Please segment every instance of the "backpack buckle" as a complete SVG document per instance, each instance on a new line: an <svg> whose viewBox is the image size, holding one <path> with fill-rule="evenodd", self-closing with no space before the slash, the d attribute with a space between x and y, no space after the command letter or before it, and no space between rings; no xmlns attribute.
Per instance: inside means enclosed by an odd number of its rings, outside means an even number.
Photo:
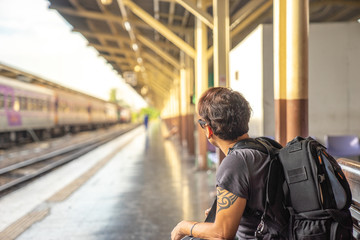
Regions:
<svg viewBox="0 0 360 240"><path fill-rule="evenodd" d="M255 232L255 238L259 240L263 239L264 238L264 234L263 232L265 224L264 223L263 217L262 217L260 222Z"/></svg>

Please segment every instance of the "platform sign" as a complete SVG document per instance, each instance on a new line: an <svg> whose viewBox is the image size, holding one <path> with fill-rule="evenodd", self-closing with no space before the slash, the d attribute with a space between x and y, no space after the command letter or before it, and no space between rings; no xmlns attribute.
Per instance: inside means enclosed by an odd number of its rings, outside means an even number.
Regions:
<svg viewBox="0 0 360 240"><path fill-rule="evenodd" d="M136 73L132 71L128 71L123 73L123 77L126 83L130 84L132 86L136 86L137 84L137 80Z"/></svg>

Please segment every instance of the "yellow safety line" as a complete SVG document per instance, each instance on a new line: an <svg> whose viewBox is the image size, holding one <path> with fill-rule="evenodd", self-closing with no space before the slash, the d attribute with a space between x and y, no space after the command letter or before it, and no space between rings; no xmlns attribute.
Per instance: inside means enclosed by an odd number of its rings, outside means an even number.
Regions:
<svg viewBox="0 0 360 240"><path fill-rule="evenodd" d="M49 208L45 208L47 209L39 210L35 210L22 217L9 226L1 232L0 233L0 239L12 240L15 239L27 229L33 225L35 223L43 219L49 214L50 210Z"/></svg>

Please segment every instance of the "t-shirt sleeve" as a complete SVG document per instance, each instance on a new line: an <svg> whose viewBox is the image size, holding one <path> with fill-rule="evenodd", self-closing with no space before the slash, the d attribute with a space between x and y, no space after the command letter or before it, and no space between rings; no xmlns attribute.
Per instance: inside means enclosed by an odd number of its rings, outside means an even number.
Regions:
<svg viewBox="0 0 360 240"><path fill-rule="evenodd" d="M245 156L240 152L235 152L237 153L226 156L220 165L217 171L216 176L216 185L242 198L249 200L249 174L248 167L244 158Z"/></svg>

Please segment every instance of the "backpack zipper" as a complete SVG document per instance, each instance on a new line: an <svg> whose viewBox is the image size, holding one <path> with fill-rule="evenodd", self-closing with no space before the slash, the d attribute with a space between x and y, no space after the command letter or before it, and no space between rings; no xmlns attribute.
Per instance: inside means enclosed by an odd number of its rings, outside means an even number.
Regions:
<svg viewBox="0 0 360 240"><path fill-rule="evenodd" d="M324 175L320 175L319 173L318 178L318 184L320 192L320 199L322 207L324 203L324 202L322 189L321 184L325 179L325 176Z"/></svg>
<svg viewBox="0 0 360 240"><path fill-rule="evenodd" d="M324 173L322 174L318 174L318 183L319 187L320 195L321 206L323 207L324 203L324 198L323 193L322 184L325 180L325 175ZM319 169L323 167L323 161L321 156L321 152L319 150L317 151L319 166L320 164Z"/></svg>

